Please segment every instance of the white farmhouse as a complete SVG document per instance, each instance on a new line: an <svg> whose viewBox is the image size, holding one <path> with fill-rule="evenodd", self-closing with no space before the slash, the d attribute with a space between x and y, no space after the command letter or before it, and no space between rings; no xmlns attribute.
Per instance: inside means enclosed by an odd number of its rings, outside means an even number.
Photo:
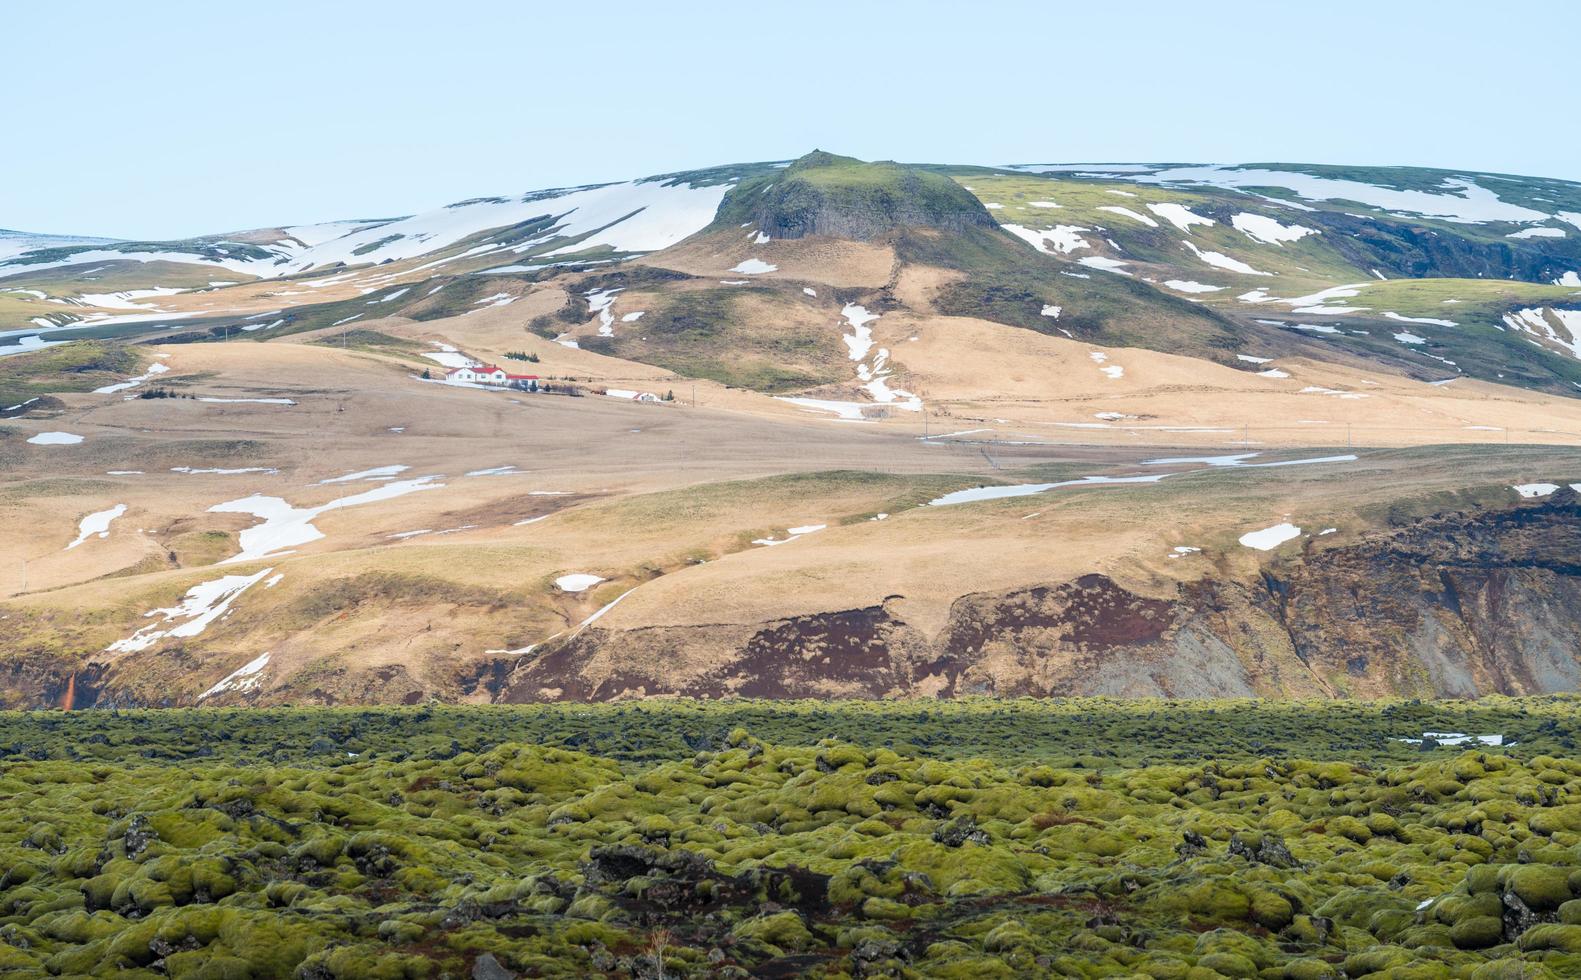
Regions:
<svg viewBox="0 0 1581 980"><path fill-rule="evenodd" d="M481 364L483 365L464 366L447 371L445 377L446 381L506 387L512 387L530 391L537 391L539 387L539 378L535 375L521 375L508 373L502 368L495 365Z"/></svg>

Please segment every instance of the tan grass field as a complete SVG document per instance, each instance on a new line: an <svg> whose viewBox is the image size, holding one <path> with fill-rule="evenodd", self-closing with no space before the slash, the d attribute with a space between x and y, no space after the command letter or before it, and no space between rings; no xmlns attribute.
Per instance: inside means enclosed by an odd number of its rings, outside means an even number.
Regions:
<svg viewBox="0 0 1581 980"><path fill-rule="evenodd" d="M60 409L2 423L0 506L0 644L45 655L134 666L139 691L188 701L260 652L271 653L268 688L333 699L394 699L409 689L474 700L487 696L465 680L493 661L571 629L614 599L601 629L737 624L888 603L918 628L938 630L959 596L1103 573L1144 596L1205 576L1249 580L1272 555L1239 546L1239 535L1287 520L1305 529L1294 549L1341 546L1399 514L1514 502L1513 483L1580 479L1581 403L1475 381L1436 386L1380 371L1291 356L1255 367L1288 373L1283 379L1160 352L1100 347L980 320L891 309L873 323L875 341L891 351L892 384L921 396L927 410L850 423L760 394L558 344L526 329L569 298L554 282L528 290L513 304L440 319L363 318L355 325L438 351L441 343L517 371L577 380L584 398L479 390L420 380L444 369L414 352L337 347L334 329L273 340L138 347L169 370L142 388L114 394L62 393ZM781 265L769 278L816 281L831 353L850 379L830 391L860 399L833 289L874 290L890 279L893 256L878 247L784 243L726 249L712 244L666 251L664 265L718 276L750 252ZM310 520L323 536L267 558L226 564L255 518L209 508L258 494L308 509L375 489L382 481L323 482L392 465L398 481L430 476L434 489L326 511ZM282 577L274 587L253 586L203 631L131 653L105 653L197 584L268 569ZM922 507L936 495L975 486L1156 473L1177 473L1158 483L1086 487L952 507ZM1276 458L1356 453L1358 461L1273 469L1142 466L1148 458L1241 450ZM84 516L125 504L107 534L68 549ZM240 286L226 301L266 311L282 284ZM646 405L595 393L607 387L676 394L675 402ZM903 275L895 296L923 300L939 276ZM579 572L605 580L581 594L558 589L555 578ZM85 437L79 445L31 446L28 436L60 430ZM826 525L782 545L755 544L812 525ZM616 313L644 307L640 288L620 298ZM137 398L151 386L195 398ZM535 354L538 364L502 360L507 350ZM291 399L290 405L196 399ZM1202 550L1169 559L1176 545Z"/></svg>

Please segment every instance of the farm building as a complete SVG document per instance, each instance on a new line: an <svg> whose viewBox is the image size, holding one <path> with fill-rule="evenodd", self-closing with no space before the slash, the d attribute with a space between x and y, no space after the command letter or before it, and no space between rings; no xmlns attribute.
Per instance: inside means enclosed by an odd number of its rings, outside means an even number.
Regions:
<svg viewBox="0 0 1581 980"><path fill-rule="evenodd" d="M497 366L484 364L485 365L465 366L446 371L446 381L470 383L514 388L527 391L539 391L539 377L535 375L512 374Z"/></svg>

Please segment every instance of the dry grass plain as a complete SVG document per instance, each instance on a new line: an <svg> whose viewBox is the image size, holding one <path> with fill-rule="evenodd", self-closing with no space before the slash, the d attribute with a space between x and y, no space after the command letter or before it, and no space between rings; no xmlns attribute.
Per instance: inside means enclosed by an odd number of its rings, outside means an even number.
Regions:
<svg viewBox="0 0 1581 980"><path fill-rule="evenodd" d="M566 346L528 332L527 322L567 300L559 285L542 285L512 305L422 322L390 317L357 323L405 346L339 348L334 329L272 340L137 348L169 371L126 393L62 393L59 408L4 424L0 547L1 643L32 656L115 663L148 696L189 702L240 665L270 652L262 689L389 700L407 688L475 699L487 696L467 681L497 659L570 630L616 599L601 628L737 623L889 603L919 628L936 630L959 595L1103 573L1145 595L1203 576L1249 579L1270 555L1238 545L1239 535L1288 520L1306 529L1291 549L1342 544L1401 514L1516 501L1511 484L1580 480L1581 403L1470 381L1436 386L1384 373L1294 357L1272 362L1288 379L1150 351L1104 348L973 319L892 310L873 323L875 340L892 351L893 384L922 396L928 411L848 423L760 394ZM438 344L584 387L676 392L669 404L486 391L420 380ZM421 491L332 507L303 520L323 535L257 559L231 562L257 517L210 508L259 494L304 511L427 476ZM107 652L202 583L269 569L278 585L251 587L204 629L133 651ZM1059 488L1033 496L948 507L922 506L937 495L976 486L1161 473L1176 473L1159 483ZM1142 465L1153 457L1260 451L1262 460L1355 453L1357 461L1267 469ZM125 504L107 534L68 548L85 516ZM831 348L842 343L838 308L822 280ZM581 593L555 586L563 574L593 574L604 580ZM78 445L29 445L39 431L83 435ZM781 545L758 544L816 524L825 526ZM194 398L137 398L151 385ZM535 354L538 364L500 360L508 350ZM288 404L200 399L289 399ZM1170 559L1176 545L1202 550Z"/></svg>

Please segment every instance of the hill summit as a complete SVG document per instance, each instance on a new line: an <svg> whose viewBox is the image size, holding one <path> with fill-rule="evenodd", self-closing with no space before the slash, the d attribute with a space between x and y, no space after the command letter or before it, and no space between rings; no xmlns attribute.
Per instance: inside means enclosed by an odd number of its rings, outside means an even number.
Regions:
<svg viewBox="0 0 1581 980"><path fill-rule="evenodd" d="M795 239L815 235L872 241L899 228L928 227L960 232L971 227L993 227L996 223L980 201L962 186L944 175L888 161L868 162L815 150L781 170L743 182L726 197L720 209L720 222L752 222L765 234L777 239Z"/></svg>

